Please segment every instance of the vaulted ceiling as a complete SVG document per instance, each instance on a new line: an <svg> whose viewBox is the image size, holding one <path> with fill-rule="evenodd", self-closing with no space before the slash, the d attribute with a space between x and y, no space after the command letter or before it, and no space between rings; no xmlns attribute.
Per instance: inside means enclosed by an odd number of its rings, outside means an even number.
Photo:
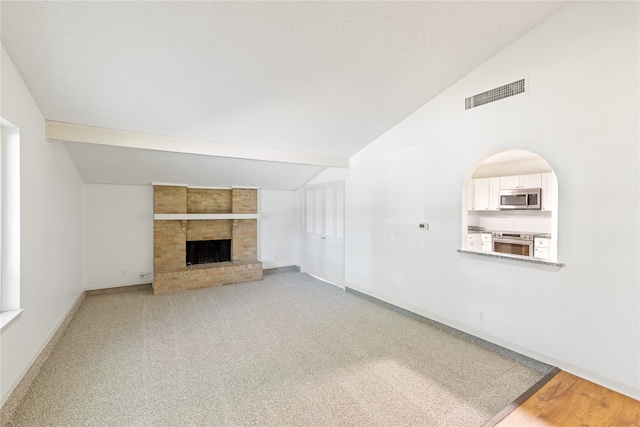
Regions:
<svg viewBox="0 0 640 427"><path fill-rule="evenodd" d="M119 134L108 140L62 140L86 183L148 184L154 181L206 186L248 185L271 189L297 189L331 163L309 162L294 155L298 152L346 160L390 128L563 6L564 2L525 1L487 2L337 2L205 2L164 1L116 2L1 1L2 42L47 120L138 133L141 137L168 136L171 142L158 147L119 143ZM190 142L272 149L270 158L252 157L250 148L241 156L189 151ZM137 134L121 133L130 139ZM299 160L280 162L284 158Z"/></svg>

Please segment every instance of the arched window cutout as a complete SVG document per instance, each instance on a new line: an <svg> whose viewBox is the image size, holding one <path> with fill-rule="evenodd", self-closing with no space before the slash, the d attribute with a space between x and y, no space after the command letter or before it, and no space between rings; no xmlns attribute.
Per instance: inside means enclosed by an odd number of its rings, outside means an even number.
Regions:
<svg viewBox="0 0 640 427"><path fill-rule="evenodd" d="M552 262L557 262L558 222L558 184L556 175L549 163L535 153L524 150L506 150L489 156L477 164L466 179L462 193L462 248L470 251L509 255L527 258L529 257ZM508 190L521 192L528 189L540 190L540 208L528 209L521 207L510 209L500 205L501 197Z"/></svg>

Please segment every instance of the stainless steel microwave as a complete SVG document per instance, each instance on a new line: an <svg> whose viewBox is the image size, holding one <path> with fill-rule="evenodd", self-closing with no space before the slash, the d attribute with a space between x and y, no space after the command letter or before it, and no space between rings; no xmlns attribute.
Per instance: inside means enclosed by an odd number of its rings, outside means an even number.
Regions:
<svg viewBox="0 0 640 427"><path fill-rule="evenodd" d="M500 198L499 203L499 209L503 210L534 209L541 210L541 188L533 188L531 189L520 189L500 190L499 195Z"/></svg>

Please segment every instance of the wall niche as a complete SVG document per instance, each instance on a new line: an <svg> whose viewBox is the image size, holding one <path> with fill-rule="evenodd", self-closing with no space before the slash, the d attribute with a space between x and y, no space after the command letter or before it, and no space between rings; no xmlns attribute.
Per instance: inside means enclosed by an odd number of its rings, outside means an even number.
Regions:
<svg viewBox="0 0 640 427"><path fill-rule="evenodd" d="M557 262L558 230L558 184L556 175L550 164L538 154L525 150L506 150L491 155L479 162L469 174L463 187L462 236L461 248L474 252L503 253L493 245L492 232L515 234L521 233L532 238L527 257L553 262ZM515 189L540 189L540 207L536 209L503 209L500 204L501 192ZM483 236L473 235L479 233Z"/></svg>

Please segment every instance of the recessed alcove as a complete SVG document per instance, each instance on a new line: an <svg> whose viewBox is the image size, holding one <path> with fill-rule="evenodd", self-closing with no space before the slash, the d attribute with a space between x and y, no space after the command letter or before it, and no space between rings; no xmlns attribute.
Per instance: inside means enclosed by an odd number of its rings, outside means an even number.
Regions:
<svg viewBox="0 0 640 427"><path fill-rule="evenodd" d="M524 259L534 259L547 262L557 262L558 224L558 183L556 175L550 164L538 154L525 150L505 150L488 156L477 163L469 173L462 190L462 233L461 249L470 252L499 255L506 254L517 254ZM538 205L523 206L510 209L501 203L508 191L515 192L529 192L536 195ZM514 246L510 248L510 242L505 243L499 240L502 232L510 237L520 235L522 239L515 237Z"/></svg>

